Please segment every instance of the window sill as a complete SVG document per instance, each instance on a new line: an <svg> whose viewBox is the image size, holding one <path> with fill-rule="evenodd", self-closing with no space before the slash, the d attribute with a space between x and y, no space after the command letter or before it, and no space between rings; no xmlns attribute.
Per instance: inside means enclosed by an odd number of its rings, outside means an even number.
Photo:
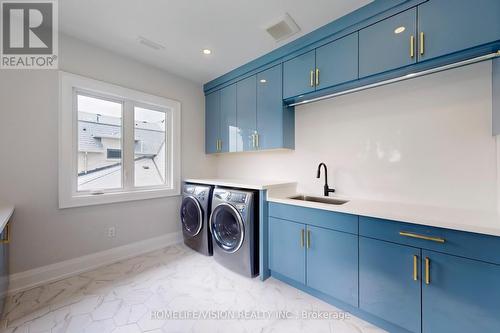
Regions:
<svg viewBox="0 0 500 333"><path fill-rule="evenodd" d="M180 195L180 191L177 187L173 189L169 188L167 189L138 189L129 191L117 192L111 192L100 194L78 194L64 198L60 197L59 202L59 208L61 209L78 207L108 204L124 202L160 198L178 196Z"/></svg>

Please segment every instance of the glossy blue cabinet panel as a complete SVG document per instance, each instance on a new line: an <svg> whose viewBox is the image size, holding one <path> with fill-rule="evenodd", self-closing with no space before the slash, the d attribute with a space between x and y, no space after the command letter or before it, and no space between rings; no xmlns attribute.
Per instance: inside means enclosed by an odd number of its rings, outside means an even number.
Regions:
<svg viewBox="0 0 500 333"><path fill-rule="evenodd" d="M286 130L284 120L286 110L283 105L282 90L282 67L281 64L262 72L257 75L257 123L258 145L258 149L272 149L284 147L284 131Z"/></svg>
<svg viewBox="0 0 500 333"><path fill-rule="evenodd" d="M224 88L220 90L220 133L221 147L220 152L232 152L236 151L237 147L236 124L237 110L236 99L236 85L233 84Z"/></svg>
<svg viewBox="0 0 500 333"><path fill-rule="evenodd" d="M311 70L314 74L315 68L315 49L304 54L287 61L283 63L283 95L284 99L315 91L314 83L314 79L311 83Z"/></svg>
<svg viewBox="0 0 500 333"><path fill-rule="evenodd" d="M358 307L358 237L355 235L307 225L307 229L310 246L307 250L307 284L308 286L349 304Z"/></svg>
<svg viewBox="0 0 500 333"><path fill-rule="evenodd" d="M278 218L297 222L325 228L354 234L358 234L358 216L347 214L317 209L303 207L271 202L269 204L269 215Z"/></svg>
<svg viewBox="0 0 500 333"><path fill-rule="evenodd" d="M433 227L393 221L366 217L359 217L359 231L360 235L397 243L450 254L500 264L500 237L491 236ZM444 243L427 240L413 238L400 235L399 232L406 232L435 238L435 237L443 239Z"/></svg>
<svg viewBox="0 0 500 333"><path fill-rule="evenodd" d="M319 71L318 86L317 84L316 89L320 89L332 86L346 82L358 79L358 32L352 34L318 48L316 51L316 66Z"/></svg>
<svg viewBox="0 0 500 333"><path fill-rule="evenodd" d="M416 39L416 8L413 8L381 21L359 31L359 77L365 77L409 65L414 64L417 58L416 51L416 45L413 49L413 58L411 52L411 35Z"/></svg>
<svg viewBox="0 0 500 333"><path fill-rule="evenodd" d="M500 40L500 1L496 0L431 0L418 6L418 28L420 33L424 33L424 53L419 55L419 60L426 60L466 49ZM420 45L423 40L419 40Z"/></svg>
<svg viewBox="0 0 500 333"><path fill-rule="evenodd" d="M218 152L218 143L217 143L220 138L220 91L216 91L211 93L206 96L205 105L205 149L207 154L214 153Z"/></svg>
<svg viewBox="0 0 500 333"><path fill-rule="evenodd" d="M368 238L360 237L359 242L359 305L361 309L411 332L421 332L421 272L418 272L418 280L413 280L414 256L418 256L417 266L420 267L421 250L416 248L381 241ZM431 332L440 332L436 330Z"/></svg>
<svg viewBox="0 0 500 333"><path fill-rule="evenodd" d="M429 269L430 284L423 283L422 291L423 309L422 321L423 325L423 333L445 332L462 333L476 332L487 333L495 333L500 332L500 266L424 250L422 258L429 258Z"/></svg>
<svg viewBox="0 0 500 333"><path fill-rule="evenodd" d="M302 236L305 232L306 225L283 220L270 217L268 222L269 224L269 267L271 271L274 271L303 284L305 283L305 247Z"/></svg>
<svg viewBox="0 0 500 333"><path fill-rule="evenodd" d="M246 151L255 150L253 143L253 135L255 134L257 126L256 122L257 120L257 95L256 76L251 76L238 82L237 83L237 126L238 130L237 137L237 151Z"/></svg>

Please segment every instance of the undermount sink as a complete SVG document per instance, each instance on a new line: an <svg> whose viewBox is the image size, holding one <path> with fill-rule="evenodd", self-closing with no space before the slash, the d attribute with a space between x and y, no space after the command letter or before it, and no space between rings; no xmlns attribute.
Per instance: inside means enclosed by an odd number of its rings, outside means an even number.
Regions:
<svg viewBox="0 0 500 333"><path fill-rule="evenodd" d="M329 204L336 205L342 205L349 202L349 201L332 198L325 197L321 197L302 195L297 195L292 197L288 199L313 202Z"/></svg>

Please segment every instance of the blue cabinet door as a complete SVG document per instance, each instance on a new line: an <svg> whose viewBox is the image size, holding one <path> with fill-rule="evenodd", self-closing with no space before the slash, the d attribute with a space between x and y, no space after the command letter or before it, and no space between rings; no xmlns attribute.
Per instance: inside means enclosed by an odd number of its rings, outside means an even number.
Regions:
<svg viewBox="0 0 500 333"><path fill-rule="evenodd" d="M419 49L419 60L426 60L481 45L500 40L500 1L496 0L431 0L418 7ZM423 50L419 48L423 46Z"/></svg>
<svg viewBox="0 0 500 333"><path fill-rule="evenodd" d="M359 242L359 305L361 309L411 332L421 332L421 274L420 270L421 250L416 248L405 246L364 237L360 237ZM417 260L417 280L414 280L414 260Z"/></svg>
<svg viewBox="0 0 500 333"><path fill-rule="evenodd" d="M353 306L358 307L358 236L332 230L311 226L307 226L307 285L310 287L329 295Z"/></svg>
<svg viewBox="0 0 500 333"><path fill-rule="evenodd" d="M330 43L321 47L316 50L316 66L318 70L318 76L316 90L321 89L358 79L358 32L352 34Z"/></svg>
<svg viewBox="0 0 500 333"><path fill-rule="evenodd" d="M283 63L283 95L284 99L292 97L311 92L315 90L314 82L315 60L315 49L304 54L287 61Z"/></svg>
<svg viewBox="0 0 500 333"><path fill-rule="evenodd" d="M359 31L359 76L364 77L413 64L415 63L417 58L416 53L416 7L381 21Z"/></svg>
<svg viewBox="0 0 500 333"><path fill-rule="evenodd" d="M237 126L238 130L237 137L237 151L249 151L255 149L254 142L254 136L256 132L257 110L257 93L256 76L254 75L238 82L237 83Z"/></svg>
<svg viewBox="0 0 500 333"><path fill-rule="evenodd" d="M269 266L270 270L278 273L301 283L305 283L305 231L306 226L302 224L274 218L270 217L268 222L269 224Z"/></svg>
<svg viewBox="0 0 500 333"><path fill-rule="evenodd" d="M220 152L232 152L236 151L237 134L236 127L237 114L236 91L236 84L220 89Z"/></svg>
<svg viewBox="0 0 500 333"><path fill-rule="evenodd" d="M284 144L284 135L285 125L284 121L286 109L284 110L282 94L282 67L281 64L257 74L257 121L258 149L268 149L283 148Z"/></svg>
<svg viewBox="0 0 500 333"><path fill-rule="evenodd" d="M205 105L205 150L207 154L216 153L218 152L218 141L220 137L220 91L216 91L211 93L206 96Z"/></svg>
<svg viewBox="0 0 500 333"><path fill-rule="evenodd" d="M464 333L473 332L491 333L500 332L500 266L445 254L423 250L424 261L423 265L424 275L424 281L422 289L423 311L422 319L423 325L423 333L444 332ZM428 284L425 278L426 267L425 258L428 258L429 279Z"/></svg>

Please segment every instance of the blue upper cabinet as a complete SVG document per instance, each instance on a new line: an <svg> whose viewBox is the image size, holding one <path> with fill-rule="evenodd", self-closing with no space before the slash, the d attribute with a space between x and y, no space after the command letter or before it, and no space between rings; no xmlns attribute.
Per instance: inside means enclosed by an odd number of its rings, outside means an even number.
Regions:
<svg viewBox="0 0 500 333"><path fill-rule="evenodd" d="M237 140L237 151L248 151L256 149L255 140L255 136L257 125L257 103L256 98L257 94L256 77L255 75L237 82Z"/></svg>
<svg viewBox="0 0 500 333"><path fill-rule="evenodd" d="M234 84L220 90L220 135L219 152L235 152L237 149L236 122L237 116L236 93L236 85Z"/></svg>
<svg viewBox="0 0 500 333"><path fill-rule="evenodd" d="M326 88L346 82L358 79L358 34L357 32L347 36L316 49L316 64L317 70L315 80L315 89L321 89Z"/></svg>
<svg viewBox="0 0 500 333"><path fill-rule="evenodd" d="M431 251L424 250L422 300L423 300L422 333L445 332L452 332L461 333L478 332L491 333L500 332L500 290L499 286L500 276L500 266Z"/></svg>
<svg viewBox="0 0 500 333"><path fill-rule="evenodd" d="M289 108L284 107L282 95L282 67L281 64L257 74L257 122L256 145L258 149L293 148L293 144L288 138L293 137L293 128L294 110Z"/></svg>
<svg viewBox="0 0 500 333"><path fill-rule="evenodd" d="M419 45L418 56L419 60L426 60L463 50L489 43L494 42L500 39L500 0L431 0L418 6L418 15Z"/></svg>
<svg viewBox="0 0 500 333"><path fill-rule="evenodd" d="M284 99L308 93L315 90L315 72L316 68L315 57L315 49L306 53L296 57L283 63L283 95Z"/></svg>
<svg viewBox="0 0 500 333"><path fill-rule="evenodd" d="M311 287L346 303L356 307L358 306L358 239L357 235L350 234L326 229L313 226L307 226L307 261L307 285Z"/></svg>
<svg viewBox="0 0 500 333"><path fill-rule="evenodd" d="M219 151L220 129L220 91L216 91L211 93L206 96L205 105L205 125L205 147L206 153L216 153Z"/></svg>
<svg viewBox="0 0 500 333"><path fill-rule="evenodd" d="M359 77L365 77L409 65L414 64L417 59L416 51L417 35L416 23L417 17L417 12L416 7L403 12L372 25L359 31Z"/></svg>
<svg viewBox="0 0 500 333"><path fill-rule="evenodd" d="M416 248L391 243L368 238L360 237L359 242L359 305L360 309L411 332L421 332L421 271L420 266L421 250ZM433 330L429 332L455 332L451 330Z"/></svg>
<svg viewBox="0 0 500 333"><path fill-rule="evenodd" d="M269 220L269 268L273 271L296 281L304 284L306 271L305 260L305 231L306 225L270 217Z"/></svg>

